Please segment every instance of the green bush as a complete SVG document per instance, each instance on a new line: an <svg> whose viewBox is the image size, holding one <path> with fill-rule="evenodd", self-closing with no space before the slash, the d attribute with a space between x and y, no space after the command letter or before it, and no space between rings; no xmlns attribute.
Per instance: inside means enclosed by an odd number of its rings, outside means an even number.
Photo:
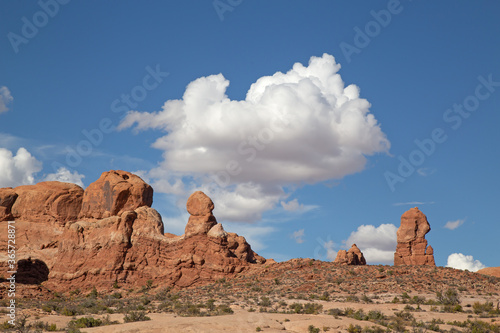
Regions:
<svg viewBox="0 0 500 333"><path fill-rule="evenodd" d="M440 304L447 305L456 305L460 303L458 292L454 289L449 288L443 295L440 291L436 293L437 300Z"/></svg>
<svg viewBox="0 0 500 333"><path fill-rule="evenodd" d="M130 322L145 321L151 320L151 318L147 316L146 317L146 313L142 311L131 311L131 312L125 315L124 318L124 322L126 323Z"/></svg>
<svg viewBox="0 0 500 333"><path fill-rule="evenodd" d="M96 319L92 317L83 317L75 320L73 320L69 323L73 323L72 327L78 328L82 328L97 327L102 325L102 321L100 319Z"/></svg>
<svg viewBox="0 0 500 333"><path fill-rule="evenodd" d="M308 328L308 333L319 333L320 331L320 329L313 326L314 325L309 325Z"/></svg>

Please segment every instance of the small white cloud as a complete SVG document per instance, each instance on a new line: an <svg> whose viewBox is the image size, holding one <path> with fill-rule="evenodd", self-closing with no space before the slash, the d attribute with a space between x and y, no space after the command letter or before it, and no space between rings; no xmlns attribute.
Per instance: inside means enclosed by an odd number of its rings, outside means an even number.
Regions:
<svg viewBox="0 0 500 333"><path fill-rule="evenodd" d="M449 221L445 224L444 228L446 228L450 230L453 230L457 228L463 224L464 224L465 220L466 219L459 219L455 221Z"/></svg>
<svg viewBox="0 0 500 333"><path fill-rule="evenodd" d="M4 86L0 87L0 113L2 113L8 111L8 109L7 105L11 103L13 100L13 98L8 88Z"/></svg>
<svg viewBox="0 0 500 333"><path fill-rule="evenodd" d="M436 171L436 169L432 168L420 168L416 170L419 175L424 177L427 176L434 174Z"/></svg>
<svg viewBox="0 0 500 333"><path fill-rule="evenodd" d="M482 269L487 267L478 260L474 260L473 256L469 255L465 255L461 253L452 253L448 258L446 267L450 267L463 270L468 270L472 272L475 272Z"/></svg>
<svg viewBox="0 0 500 333"><path fill-rule="evenodd" d="M282 207L285 211L294 212L298 212L303 213L309 211L318 207L318 206L313 205L309 205L299 204L298 199L294 199L292 200L287 202L283 201L280 202Z"/></svg>
<svg viewBox="0 0 500 333"><path fill-rule="evenodd" d="M304 240L303 238L305 234L304 229L300 229L292 233L291 238L295 240L296 243L300 244L304 242Z"/></svg>
<svg viewBox="0 0 500 333"><path fill-rule="evenodd" d="M281 204L284 210L289 211L295 211L300 210L304 208L304 206L303 204L299 204L297 199L294 199L288 202L281 201Z"/></svg>
<svg viewBox="0 0 500 333"><path fill-rule="evenodd" d="M84 187L84 185L82 179L86 177L82 174L80 174L76 171L75 170L72 174L70 170L69 170L63 167L62 167L58 169L56 173L52 173L47 175L44 179L46 181L57 181L62 182L73 183L78 185L82 187Z"/></svg>
<svg viewBox="0 0 500 333"><path fill-rule="evenodd" d="M350 246L352 244L357 244L357 245L363 253L367 261L371 263L377 262L382 263L391 263L394 257L394 253L396 249L397 241L397 227L392 224L381 224L380 226L376 227L372 225L360 225L356 231L352 232L347 240L343 242L346 246Z"/></svg>
<svg viewBox="0 0 500 333"><path fill-rule="evenodd" d="M436 202L423 202L413 201L411 202L405 202L395 203L392 205L397 206L410 205L412 206L428 204L433 204Z"/></svg>
<svg viewBox="0 0 500 333"><path fill-rule="evenodd" d="M4 148L0 148L0 187L15 187L21 185L30 185L34 183L34 175L42 170L42 162L39 161L34 157L24 148L19 148L15 156L11 151Z"/></svg>

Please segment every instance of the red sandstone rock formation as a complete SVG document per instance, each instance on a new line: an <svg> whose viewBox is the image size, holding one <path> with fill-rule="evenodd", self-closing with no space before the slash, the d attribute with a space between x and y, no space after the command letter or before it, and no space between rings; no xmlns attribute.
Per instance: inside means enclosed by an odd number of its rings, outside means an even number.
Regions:
<svg viewBox="0 0 500 333"><path fill-rule="evenodd" d="M335 263L342 265L366 265L366 261L362 253L358 247L354 243L348 251L344 250L339 250L337 254L336 258L334 262Z"/></svg>
<svg viewBox="0 0 500 333"><path fill-rule="evenodd" d="M201 191L196 191L189 197L186 206L188 213L191 215L185 228L185 236L188 237L199 234L207 234L212 227L218 223L215 218L212 214L214 207L212 200Z"/></svg>
<svg viewBox="0 0 500 333"><path fill-rule="evenodd" d="M15 219L17 249L20 283L43 284L53 290L65 290L77 287L83 289L95 287L110 287L115 281L143 286L147 280L154 280L156 285L172 285L183 287L209 282L249 269L252 263L264 263L265 259L257 255L243 237L225 231L212 214L214 203L202 192L196 192L188 199L187 208L191 216L186 227L186 234L178 236L164 232L164 226L160 214L150 206L152 202L152 188L135 175L122 171L111 171L105 173L84 191L74 184L49 182L15 188L0 189L0 221ZM0 232L7 234L7 222L0 222ZM2 238L0 242L0 251L6 252L6 241Z"/></svg>
<svg viewBox="0 0 500 333"><path fill-rule="evenodd" d="M12 207L14 203L18 196L18 194L11 188L1 188L0 191L0 221L4 221L8 220L13 219L11 212Z"/></svg>
<svg viewBox="0 0 500 333"><path fill-rule="evenodd" d="M22 220L34 222L57 222L63 224L68 221L76 219L80 210L84 191L78 185L53 181L39 183L35 185L18 186L14 189L8 188L0 189L0 221L4 221L9 219Z"/></svg>
<svg viewBox="0 0 500 333"><path fill-rule="evenodd" d="M131 173L124 171L111 171L104 172L98 180L88 186L84 194L79 219L100 219L112 216L118 216L127 211L143 206L151 207L153 199L153 189L139 177Z"/></svg>
<svg viewBox="0 0 500 333"><path fill-rule="evenodd" d="M500 279L500 267L486 267L488 268L484 268L477 271L477 273L490 276L499 277Z"/></svg>
<svg viewBox="0 0 500 333"><path fill-rule="evenodd" d="M427 246L427 241L424 236L430 231L430 226L425 215L416 207L404 213L401 218L401 225L397 232L397 247L394 256L394 265L426 265L435 266L432 246Z"/></svg>

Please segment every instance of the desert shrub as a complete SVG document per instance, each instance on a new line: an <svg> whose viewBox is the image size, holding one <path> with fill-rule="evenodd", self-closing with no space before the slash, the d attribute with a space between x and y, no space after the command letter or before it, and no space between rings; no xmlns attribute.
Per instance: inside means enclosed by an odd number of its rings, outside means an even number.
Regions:
<svg viewBox="0 0 500 333"><path fill-rule="evenodd" d="M345 315L343 311L342 310L337 308L332 308L334 309L329 309L327 313L330 315L335 316L343 316Z"/></svg>
<svg viewBox="0 0 500 333"><path fill-rule="evenodd" d="M323 309L323 305L314 303L308 303L304 304L304 312L302 313L309 314L316 314L321 313Z"/></svg>
<svg viewBox="0 0 500 333"><path fill-rule="evenodd" d="M262 298L261 296L261 301L257 304L264 307L266 307L271 306L271 302L269 298L264 296Z"/></svg>
<svg viewBox="0 0 500 333"><path fill-rule="evenodd" d="M476 314L480 314L485 312L487 313L493 310L493 303L491 302L479 303L481 302L475 302L472 307L473 307L473 312Z"/></svg>
<svg viewBox="0 0 500 333"><path fill-rule="evenodd" d="M184 304L180 303L176 303L174 307L174 311L177 315L189 317L190 316L202 316L203 314L201 313L200 306L189 303Z"/></svg>
<svg viewBox="0 0 500 333"><path fill-rule="evenodd" d="M392 321L389 323L388 328L394 331L395 332L401 332L401 333L405 332L405 326L403 320L399 319L401 318L396 318L396 320Z"/></svg>
<svg viewBox="0 0 500 333"><path fill-rule="evenodd" d="M441 292L437 292L436 295L437 300L440 304L447 305L455 305L460 303L458 292L454 289L449 288L443 295Z"/></svg>
<svg viewBox="0 0 500 333"><path fill-rule="evenodd" d="M459 312L463 312L463 309L461 305L457 304L455 305L446 305L440 308L442 312L454 313Z"/></svg>
<svg viewBox="0 0 500 333"><path fill-rule="evenodd" d="M363 302L368 303L373 303L373 300L369 297L367 295L363 295L361 299Z"/></svg>
<svg viewBox="0 0 500 333"><path fill-rule="evenodd" d="M347 329L348 332L351 333L361 333L362 331L362 330L361 326L357 325L350 324L348 328Z"/></svg>
<svg viewBox="0 0 500 333"><path fill-rule="evenodd" d="M102 325L102 321L100 319L96 319L92 317L83 317L75 320L69 321L71 322L67 325L69 326L77 328L82 328L97 327Z"/></svg>
<svg viewBox="0 0 500 333"><path fill-rule="evenodd" d="M68 316L74 316L78 314L79 314L79 312L75 305L68 305L66 306L64 306L60 312L61 315Z"/></svg>
<svg viewBox="0 0 500 333"><path fill-rule="evenodd" d="M425 297L414 296L411 300L411 303L418 304L424 304L426 301Z"/></svg>
<svg viewBox="0 0 500 333"><path fill-rule="evenodd" d="M438 320L434 318L426 326L426 328L433 331L440 332L440 328L438 324L442 324L443 322L442 320Z"/></svg>
<svg viewBox="0 0 500 333"><path fill-rule="evenodd" d="M410 313L405 311L395 312L396 317L403 319L402 320L408 321L412 321L416 318Z"/></svg>
<svg viewBox="0 0 500 333"><path fill-rule="evenodd" d="M217 307L215 313L216 315L233 314L234 312L229 305L223 304L218 306Z"/></svg>
<svg viewBox="0 0 500 333"><path fill-rule="evenodd" d="M472 333L496 333L500 332L500 326L494 324L490 324L486 322L478 320L472 321L469 320L468 323L466 330L463 332Z"/></svg>
<svg viewBox="0 0 500 333"><path fill-rule="evenodd" d="M347 302L359 302L359 298L355 295L349 295L346 299Z"/></svg>
<svg viewBox="0 0 500 333"><path fill-rule="evenodd" d="M314 325L309 325L308 328L308 333L319 333L320 331L320 329L313 326Z"/></svg>
<svg viewBox="0 0 500 333"><path fill-rule="evenodd" d="M302 304L298 303L292 303L294 304L290 304L289 307L294 313L302 313L303 309L303 308Z"/></svg>
<svg viewBox="0 0 500 333"><path fill-rule="evenodd" d="M98 297L98 293L95 287L94 287L91 292L87 295L87 297L95 299Z"/></svg>
<svg viewBox="0 0 500 333"><path fill-rule="evenodd" d="M49 324L46 322L39 321L35 321L35 322L31 324L31 328L35 328L35 332L42 331L57 331L57 325L55 324Z"/></svg>
<svg viewBox="0 0 500 333"><path fill-rule="evenodd" d="M124 322L126 323L130 322L145 321L151 320L151 318L147 316L146 317L146 313L142 311L131 311L131 312L125 315L124 318Z"/></svg>
<svg viewBox="0 0 500 333"><path fill-rule="evenodd" d="M377 321L378 320L382 320L386 319L385 315L379 311L371 310L373 311L369 311L368 316L368 320L373 320Z"/></svg>

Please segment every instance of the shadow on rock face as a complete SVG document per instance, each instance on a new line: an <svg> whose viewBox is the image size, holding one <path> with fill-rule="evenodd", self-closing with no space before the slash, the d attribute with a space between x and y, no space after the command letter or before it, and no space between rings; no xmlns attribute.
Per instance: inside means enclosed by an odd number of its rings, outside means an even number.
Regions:
<svg viewBox="0 0 500 333"><path fill-rule="evenodd" d="M42 260L29 258L27 259L23 259L18 261L18 267L17 271L16 282L23 284L39 284L43 282L48 280L49 270L46 264Z"/></svg>

